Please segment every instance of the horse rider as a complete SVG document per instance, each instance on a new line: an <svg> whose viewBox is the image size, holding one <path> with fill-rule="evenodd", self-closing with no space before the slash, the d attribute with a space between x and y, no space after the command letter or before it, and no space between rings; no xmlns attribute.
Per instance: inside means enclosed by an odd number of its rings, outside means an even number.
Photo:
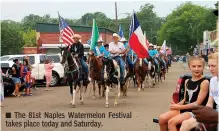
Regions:
<svg viewBox="0 0 219 131"><path fill-rule="evenodd" d="M126 39L123 37L122 39L121 37L120 43L121 41L124 45L126 51L124 52L125 53L120 55L122 56L126 55L125 58L130 68L133 70L134 67L132 62L129 56L129 55L131 52L130 48Z"/></svg>
<svg viewBox="0 0 219 131"><path fill-rule="evenodd" d="M152 59L157 57L158 53L158 51L154 49L154 45L153 44L149 44L149 54ZM159 67L159 65L157 59L154 59L155 64Z"/></svg>
<svg viewBox="0 0 219 131"><path fill-rule="evenodd" d="M81 38L81 36L77 34L76 34L72 37L74 41L74 42L71 46L70 51L73 55L74 57L78 57L82 66L83 70L85 74L84 77L85 77L84 80L87 85L90 81L88 79L88 72L89 74L88 70L88 66L84 60L83 58L84 56L84 47L82 43L80 42Z"/></svg>
<svg viewBox="0 0 219 131"><path fill-rule="evenodd" d="M125 85L123 84L125 84L124 78L124 75L125 63L120 55L125 53L126 51L124 46L123 43L119 42L120 36L118 34L114 33L113 34L113 42L109 43L109 49L110 55L112 58L113 59L117 61L120 67L120 80L121 84Z"/></svg>

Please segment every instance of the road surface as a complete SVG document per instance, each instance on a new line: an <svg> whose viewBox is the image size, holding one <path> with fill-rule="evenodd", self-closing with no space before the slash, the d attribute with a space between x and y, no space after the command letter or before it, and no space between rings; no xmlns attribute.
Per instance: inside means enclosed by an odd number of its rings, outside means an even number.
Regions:
<svg viewBox="0 0 219 131"><path fill-rule="evenodd" d="M105 99L103 98L95 100L90 99L93 97L89 94L89 87L84 99L84 105L80 105L79 97L77 97L76 104L76 108L71 108L70 103L70 95L68 87L54 87L52 91L45 92L44 88L40 88L36 91L33 90L33 96L16 98L12 97L6 97L4 103L5 107L2 108L2 119L1 123L2 125L3 131L71 131L69 130L76 131L158 131L159 129L158 125L152 122L152 119L162 113L168 110L169 103L171 100L172 94L175 89L178 77L188 71L181 63L173 63L172 67L167 75L166 80L161 83L156 84L154 88L148 88L147 86L143 92L137 92L137 89L133 87L129 88L128 92L128 96L125 103L123 98L117 107L113 106L114 97L115 89L110 90L109 98L110 106L109 108L105 108ZM69 113L74 113L72 112L79 113L94 113L92 114L99 113L99 118L69 118ZM127 113L126 117L132 117L130 118L113 118L116 112L121 114ZM11 113L11 118L6 118L6 112ZM21 118L15 118L15 113L16 112L21 112L16 114ZM41 118L27 118L32 116ZM60 117L54 119L50 117ZM91 122L86 124L85 126L85 122ZM85 115L80 117L86 117ZM6 125L6 120L7 122L7 128Z"/></svg>

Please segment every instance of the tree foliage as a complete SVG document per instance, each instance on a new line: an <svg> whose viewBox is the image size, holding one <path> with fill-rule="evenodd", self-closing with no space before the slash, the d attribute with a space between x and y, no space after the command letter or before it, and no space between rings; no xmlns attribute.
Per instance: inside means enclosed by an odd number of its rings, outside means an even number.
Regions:
<svg viewBox="0 0 219 131"><path fill-rule="evenodd" d="M217 19L213 14L211 9L197 5L192 4L191 2L187 2L187 3L181 5L174 10L171 14L166 17L166 21L161 28L157 33L158 37L158 41L161 45L164 40L167 40L167 43L176 49L181 49L184 54L186 50L188 50L191 46L195 47L194 46L199 43L203 40L203 31L208 30L210 31L215 29L216 27L216 19Z"/></svg>
<svg viewBox="0 0 219 131"><path fill-rule="evenodd" d="M20 30L20 26L17 22L11 21L4 21L2 22L1 23L1 55L12 54L20 53L21 52L21 48L19 47L22 47L24 43L23 40L22 36L22 32Z"/></svg>

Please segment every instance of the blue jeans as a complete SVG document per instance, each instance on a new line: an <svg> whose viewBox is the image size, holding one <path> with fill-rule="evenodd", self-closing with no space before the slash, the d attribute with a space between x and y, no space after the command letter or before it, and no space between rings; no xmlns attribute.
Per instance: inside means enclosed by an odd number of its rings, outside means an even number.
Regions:
<svg viewBox="0 0 219 131"><path fill-rule="evenodd" d="M80 59L81 61L80 60L82 67L83 68L85 73L88 74L88 66L84 60L85 59Z"/></svg>
<svg viewBox="0 0 219 131"><path fill-rule="evenodd" d="M157 66L158 64L158 63L157 59L154 58L154 61Z"/></svg>
<svg viewBox="0 0 219 131"><path fill-rule="evenodd" d="M148 64L148 61L145 57L143 60L145 64ZM134 65L137 61L138 57L136 57L133 63Z"/></svg>
<svg viewBox="0 0 219 131"><path fill-rule="evenodd" d="M121 73L120 79L121 81L124 80L124 73L125 63L122 58L123 57L117 56L113 57L113 59L117 61L120 67L120 75Z"/></svg>
<svg viewBox="0 0 219 131"><path fill-rule="evenodd" d="M164 66L166 70L166 62L162 59L161 59L164 65Z"/></svg>
<svg viewBox="0 0 219 131"><path fill-rule="evenodd" d="M128 64L131 68L132 70L133 68L133 64L129 56L126 56L126 60Z"/></svg>

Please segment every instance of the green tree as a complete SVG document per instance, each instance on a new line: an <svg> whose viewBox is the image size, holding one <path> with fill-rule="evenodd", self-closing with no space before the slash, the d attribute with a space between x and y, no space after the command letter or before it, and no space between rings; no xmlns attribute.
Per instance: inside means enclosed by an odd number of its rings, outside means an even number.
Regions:
<svg viewBox="0 0 219 131"><path fill-rule="evenodd" d="M37 46L36 41L36 31L32 29L29 28L26 32L23 32L23 38L25 45L23 46L30 47L36 47Z"/></svg>
<svg viewBox="0 0 219 131"><path fill-rule="evenodd" d="M16 22L12 21L2 21L1 24L1 55L16 54L21 53L21 52L23 45L24 41L23 43L22 32L18 29L20 29L20 25Z"/></svg>
<svg viewBox="0 0 219 131"><path fill-rule="evenodd" d="M186 3L181 5L174 10L171 14L167 16L165 24L163 24L161 28L157 33L158 37L158 41L160 45L162 44L163 40L167 40L167 45L171 45L174 49L181 49L182 53L184 53L192 46L194 47L196 44L201 42L203 38L203 31L206 30L214 30L216 26L216 17L213 16L212 9L211 9L190 3L192 2L188 2Z"/></svg>

